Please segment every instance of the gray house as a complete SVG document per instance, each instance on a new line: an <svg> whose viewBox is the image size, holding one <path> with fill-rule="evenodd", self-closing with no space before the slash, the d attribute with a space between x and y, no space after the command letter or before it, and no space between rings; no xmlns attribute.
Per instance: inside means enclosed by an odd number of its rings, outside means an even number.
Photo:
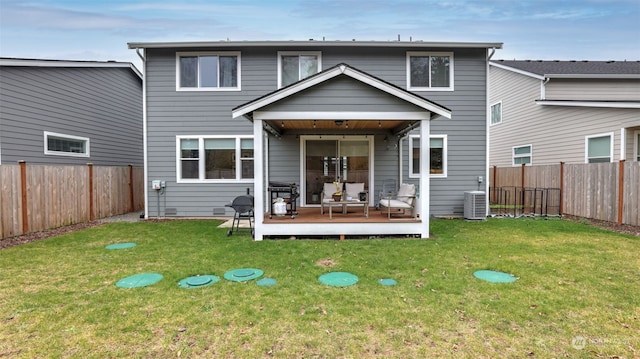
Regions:
<svg viewBox="0 0 640 359"><path fill-rule="evenodd" d="M568 163L611 162L620 160L640 161L640 61L519 61L495 60L490 62L490 103L491 107L490 144L490 165L505 166L557 164L562 161Z"/></svg>
<svg viewBox="0 0 640 359"><path fill-rule="evenodd" d="M130 49L136 49L144 62L146 216L198 217L235 214L225 205L248 190L255 196L255 240L282 235L308 236L408 234L428 237L430 216L463 214L465 191L486 190L488 113L488 60L500 43L316 41L301 41L128 43ZM377 211L370 211L369 217L355 215L339 218L320 215L324 185L334 182L364 184L371 209L377 205L379 192L390 183L416 185L418 194L413 209L420 216L390 220ZM294 183L299 195L295 202L300 213L296 218L271 218L274 182ZM486 204L482 203L482 213L486 214Z"/></svg>
<svg viewBox="0 0 640 359"><path fill-rule="evenodd" d="M113 62L45 60L7 58L0 58L0 164L16 164L20 159L32 164L63 164L126 165L143 166L143 152L142 75L131 63Z"/></svg>

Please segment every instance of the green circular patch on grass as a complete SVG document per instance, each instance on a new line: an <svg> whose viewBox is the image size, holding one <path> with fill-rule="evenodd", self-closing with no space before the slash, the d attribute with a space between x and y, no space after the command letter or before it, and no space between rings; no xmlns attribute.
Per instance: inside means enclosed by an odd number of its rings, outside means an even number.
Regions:
<svg viewBox="0 0 640 359"><path fill-rule="evenodd" d="M346 272L330 272L322 275L318 278L320 282L326 285L338 287L344 287L353 285L358 282L358 278L356 275Z"/></svg>
<svg viewBox="0 0 640 359"><path fill-rule="evenodd" d="M262 270L253 268L243 268L239 269L236 269L229 271L224 274L224 279L231 281L240 282L252 280L261 277L264 273Z"/></svg>
<svg viewBox="0 0 640 359"><path fill-rule="evenodd" d="M212 285L218 282L221 279L217 276L213 275L196 275L198 276L193 276L185 278L178 282L179 287L188 289L193 288L204 287Z"/></svg>
<svg viewBox="0 0 640 359"><path fill-rule="evenodd" d="M127 277L120 280L115 284L117 287L124 288L128 288L143 287L147 286L152 285L160 281L164 277L160 274L156 273L142 273L144 274L139 274Z"/></svg>
<svg viewBox="0 0 640 359"><path fill-rule="evenodd" d="M502 272L490 270L480 270L475 272L474 271L474 276L479 279L493 283L510 283L516 281L517 278L510 274Z"/></svg>
<svg viewBox="0 0 640 359"><path fill-rule="evenodd" d="M272 286L276 285L277 281L275 279L271 278L264 278L257 281L257 283L258 286Z"/></svg>
<svg viewBox="0 0 640 359"><path fill-rule="evenodd" d="M105 249L110 250L122 249L126 249L131 248L136 246L137 244L132 242L129 242L125 243L119 243L111 244L106 246Z"/></svg>
<svg viewBox="0 0 640 359"><path fill-rule="evenodd" d="M393 279L389 278L384 278L386 279L381 279L377 282L380 284L384 286L393 286L397 284L397 281Z"/></svg>

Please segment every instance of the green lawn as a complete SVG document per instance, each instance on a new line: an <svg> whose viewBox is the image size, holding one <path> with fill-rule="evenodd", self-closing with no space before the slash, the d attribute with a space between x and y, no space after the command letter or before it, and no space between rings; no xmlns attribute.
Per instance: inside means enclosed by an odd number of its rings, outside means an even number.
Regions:
<svg viewBox="0 0 640 359"><path fill-rule="evenodd" d="M133 357L310 358L535 357L640 357L640 238L608 232L583 224L560 220L492 219L484 222L432 220L433 239L335 240L288 240L253 242L246 232L227 237L225 229L216 228L217 222L204 220L110 224L0 251L0 357L23 358L111 358ZM259 268L279 282L273 287L258 287L255 281L239 283L221 279L226 271L247 267ZM160 272L165 278L151 287L125 289L114 286L123 277L146 272ZM347 271L360 277L356 285L342 289L321 284L317 277L331 271ZM473 272L484 268L513 273L519 280L510 284L494 284L474 279ZM204 288L184 289L177 286L179 280L197 274L216 274L222 281ZM136 248L106 251L107 244L136 241ZM380 278L394 278L399 284L387 288L377 283Z"/></svg>

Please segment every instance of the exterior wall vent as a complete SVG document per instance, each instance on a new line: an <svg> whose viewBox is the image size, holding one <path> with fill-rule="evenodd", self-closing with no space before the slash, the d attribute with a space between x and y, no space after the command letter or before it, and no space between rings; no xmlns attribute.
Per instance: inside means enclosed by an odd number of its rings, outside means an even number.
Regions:
<svg viewBox="0 0 640 359"><path fill-rule="evenodd" d="M177 214L177 208L166 208L165 211L165 216L176 216Z"/></svg>
<svg viewBox="0 0 640 359"><path fill-rule="evenodd" d="M486 197L485 192L481 191L468 191L464 193L464 218L472 220L481 220L485 219L486 215Z"/></svg>
<svg viewBox="0 0 640 359"><path fill-rule="evenodd" d="M213 208L213 215L216 216L223 216L227 213L226 212L224 207L216 207L218 208Z"/></svg>

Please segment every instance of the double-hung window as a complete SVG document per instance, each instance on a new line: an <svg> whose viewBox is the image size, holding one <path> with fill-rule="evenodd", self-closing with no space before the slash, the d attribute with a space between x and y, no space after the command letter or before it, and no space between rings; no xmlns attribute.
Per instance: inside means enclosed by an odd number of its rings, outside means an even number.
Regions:
<svg viewBox="0 0 640 359"><path fill-rule="evenodd" d="M90 157L89 146L89 138L63 134L44 131L44 153L47 155L57 155L77 157Z"/></svg>
<svg viewBox="0 0 640 359"><path fill-rule="evenodd" d="M502 121L502 104L503 103L499 102L492 105L491 106L491 119L490 123L491 125L500 124Z"/></svg>
<svg viewBox="0 0 640 359"><path fill-rule="evenodd" d="M514 166L518 165L527 164L532 164L532 145L525 145L523 146L516 146L512 147L512 162Z"/></svg>
<svg viewBox="0 0 640 359"><path fill-rule="evenodd" d="M591 163L612 162L613 156L613 133L607 133L595 135L585 137L585 163Z"/></svg>
<svg viewBox="0 0 640 359"><path fill-rule="evenodd" d="M447 176L447 135L431 135L429 140L430 144L430 170L429 168L430 177L434 178ZM413 135L409 137L409 177L414 178L420 178L420 135Z"/></svg>
<svg viewBox="0 0 640 359"><path fill-rule="evenodd" d="M250 181L254 179L253 162L253 138L249 136L177 136L177 181L182 182L219 182Z"/></svg>
<svg viewBox="0 0 640 359"><path fill-rule="evenodd" d="M416 91L452 91L454 88L454 76L453 53L449 52L436 52L432 53L426 52L407 52L407 79L408 89Z"/></svg>
<svg viewBox="0 0 640 359"><path fill-rule="evenodd" d="M176 76L176 87L178 91L225 91L240 90L240 53L236 52L223 52L219 53L205 52L177 52Z"/></svg>
<svg viewBox="0 0 640 359"><path fill-rule="evenodd" d="M278 52L278 88L284 87L317 73L321 70L321 52Z"/></svg>

